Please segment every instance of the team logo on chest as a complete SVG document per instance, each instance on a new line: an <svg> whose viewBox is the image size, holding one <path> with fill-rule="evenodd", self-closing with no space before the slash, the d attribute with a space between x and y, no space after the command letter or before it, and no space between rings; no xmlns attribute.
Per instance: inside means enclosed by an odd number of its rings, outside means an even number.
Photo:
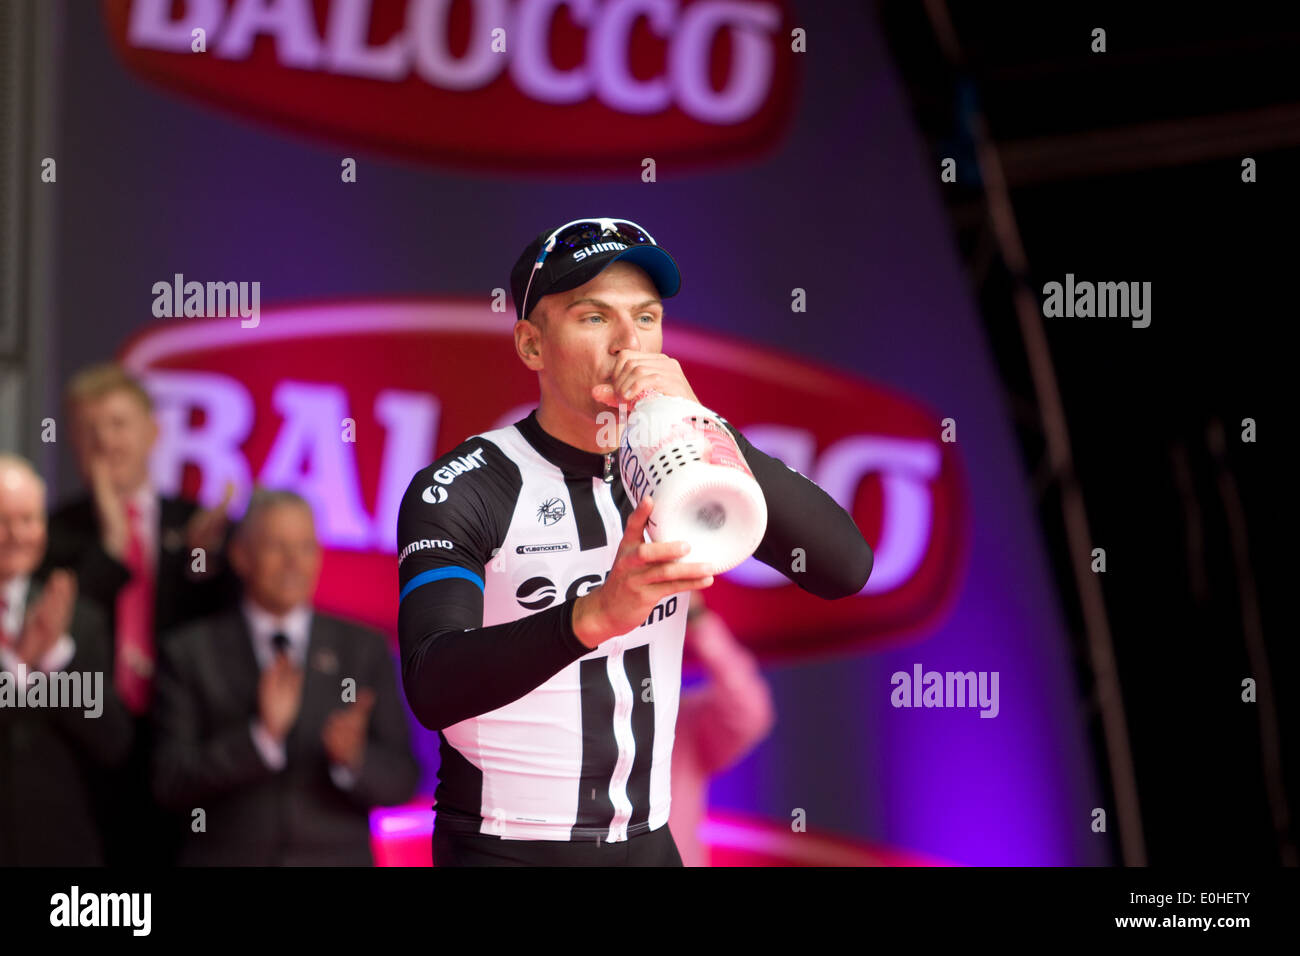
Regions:
<svg viewBox="0 0 1300 956"><path fill-rule="evenodd" d="M564 517L566 513L564 502L559 497L550 497L539 506L537 513L537 518L540 523L547 526L554 524Z"/></svg>
<svg viewBox="0 0 1300 956"><path fill-rule="evenodd" d="M536 611L550 606L558 596L558 588L552 579L541 575L531 575L518 586L515 593L516 600L522 608ZM602 574L593 573L580 576L568 585L563 600L570 601L587 593L595 587L603 583L609 572Z"/></svg>

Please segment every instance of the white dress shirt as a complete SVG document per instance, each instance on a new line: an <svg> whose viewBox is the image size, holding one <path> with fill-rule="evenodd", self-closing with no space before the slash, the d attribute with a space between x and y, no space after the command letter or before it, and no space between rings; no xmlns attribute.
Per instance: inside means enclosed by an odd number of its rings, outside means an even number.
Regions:
<svg viewBox="0 0 1300 956"><path fill-rule="evenodd" d="M310 604L301 604L280 618L263 608L246 596L242 602L242 610L249 629L259 669L263 671L274 662L275 652L273 638L276 633L283 633L290 641L287 653L292 664L299 669L303 669L309 642L312 617ZM275 770L283 769L287 761L284 742L275 740L258 716L250 720L250 731L254 744L268 767ZM350 789L355 782L355 776L348 767L331 763L330 774L336 785L343 789Z"/></svg>
<svg viewBox="0 0 1300 956"><path fill-rule="evenodd" d="M20 575L12 578L0 586L0 592L6 603L2 622L3 630L12 641L17 641L22 632L26 614L26 603L30 585L30 575ZM71 662L75 652L75 643L70 634L64 633L42 658L26 670L38 670L49 673L61 670ZM15 673L23 663L13 646L0 647L0 669Z"/></svg>

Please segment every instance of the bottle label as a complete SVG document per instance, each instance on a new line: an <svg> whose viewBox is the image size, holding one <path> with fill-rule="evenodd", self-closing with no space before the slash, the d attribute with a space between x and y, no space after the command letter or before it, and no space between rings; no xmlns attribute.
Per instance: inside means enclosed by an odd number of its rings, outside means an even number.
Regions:
<svg viewBox="0 0 1300 956"><path fill-rule="evenodd" d="M732 436L727 433L721 433L713 428L700 429L710 442L710 463L734 468L751 477L752 473L740 455L739 450Z"/></svg>
<svg viewBox="0 0 1300 956"><path fill-rule="evenodd" d="M735 469L753 480L753 475L746 463L734 438L708 409L688 400L664 397L652 393L655 400L645 402L635 409L623 433L619 459L620 471L633 501L639 502L650 480L641 463L651 461L667 446L690 441L700 448L701 460L707 463Z"/></svg>
<svg viewBox="0 0 1300 956"><path fill-rule="evenodd" d="M645 458L650 461L666 446L680 442L704 440L708 445L702 450L702 460L712 464L733 468L752 477L752 473L743 459L734 438L721 426L697 414L690 414L674 420L666 421L662 419L653 422L650 429L652 442L645 450Z"/></svg>

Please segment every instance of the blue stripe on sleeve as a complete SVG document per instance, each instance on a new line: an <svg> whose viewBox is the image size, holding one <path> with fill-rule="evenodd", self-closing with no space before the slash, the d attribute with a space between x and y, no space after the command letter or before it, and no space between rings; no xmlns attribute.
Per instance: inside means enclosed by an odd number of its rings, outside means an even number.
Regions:
<svg viewBox="0 0 1300 956"><path fill-rule="evenodd" d="M474 584L483 592L484 584L482 577L462 567L450 566L445 568L432 569L421 573L412 578L401 591L399 598L399 603L412 591L422 585L438 580L450 578L462 578Z"/></svg>

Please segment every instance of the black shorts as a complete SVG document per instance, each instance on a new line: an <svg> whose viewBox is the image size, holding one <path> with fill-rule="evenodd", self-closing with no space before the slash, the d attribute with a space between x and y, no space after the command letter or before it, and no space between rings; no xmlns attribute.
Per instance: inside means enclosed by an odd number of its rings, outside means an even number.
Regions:
<svg viewBox="0 0 1300 956"><path fill-rule="evenodd" d="M432 840L434 866L684 866L667 823L657 829L620 842L598 844L584 841L508 840L491 835L459 833L434 828Z"/></svg>

